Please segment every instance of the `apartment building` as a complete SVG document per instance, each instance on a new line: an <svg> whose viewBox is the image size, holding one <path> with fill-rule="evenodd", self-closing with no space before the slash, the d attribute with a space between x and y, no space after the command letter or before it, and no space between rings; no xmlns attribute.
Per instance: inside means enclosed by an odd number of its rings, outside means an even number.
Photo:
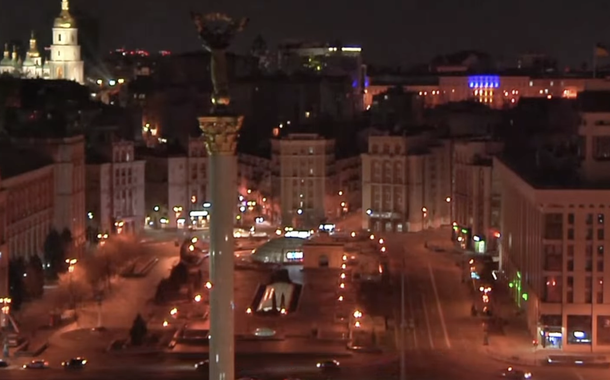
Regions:
<svg viewBox="0 0 610 380"><path fill-rule="evenodd" d="M331 197L339 190L334 182L335 174L335 140L327 139L318 134L294 133L281 138L272 140L272 150L273 200L279 204L281 219L281 224L301 228L315 228L328 217L332 215Z"/></svg>
<svg viewBox="0 0 610 380"><path fill-rule="evenodd" d="M22 138L14 140L17 146L38 151L51 158L54 166L54 183L52 187L54 196L54 214L53 227L59 231L67 229L71 232L76 256L82 254L86 237L86 222L87 212L85 206L85 138L81 135L58 138Z"/></svg>
<svg viewBox="0 0 610 380"><path fill-rule="evenodd" d="M449 141L437 140L427 133L421 133L410 136L398 136L386 135L369 137L367 153L362 155L362 206L363 228L375 231L394 232L418 231L451 223L451 145Z"/></svg>
<svg viewBox="0 0 610 380"><path fill-rule="evenodd" d="M185 154L179 155L171 155L167 158L168 198L168 226L172 228L201 228L207 226L208 218L204 205L209 201L207 192L208 178L208 160L205 141L201 136L196 138L189 138L188 144ZM236 173L225 173L236 178Z"/></svg>
<svg viewBox="0 0 610 380"><path fill-rule="evenodd" d="M98 233L139 234L144 226L145 214L145 161L135 159L134 143L130 141L115 141L87 153L86 179L87 183L86 199L88 222L91 231Z"/></svg>
<svg viewBox="0 0 610 380"><path fill-rule="evenodd" d="M577 164L573 165L565 155L557 157L552 161L538 152L529 157L494 158L494 170L497 170L502 191L501 212L501 265L507 276L513 297L525 312L531 334L538 339L543 347L582 352L604 351L610 348L610 282L606 280L610 275L610 232L606 234L606 219L610 217L610 132L610 93L585 93L578 98L581 116L578 134L580 147Z"/></svg>
<svg viewBox="0 0 610 380"><path fill-rule="evenodd" d="M54 162L44 155L30 149L18 148L2 141L0 147L0 295L4 296L8 295L8 261L13 258L21 258L25 259L32 255L43 255L43 248L44 242L54 222Z"/></svg>
<svg viewBox="0 0 610 380"><path fill-rule="evenodd" d="M493 174L493 157L502 152L503 144L499 142L487 139L456 140L453 145L453 193L451 197L453 228L453 239L464 249L472 250L481 253L497 250L500 234L499 230L500 196L496 178Z"/></svg>

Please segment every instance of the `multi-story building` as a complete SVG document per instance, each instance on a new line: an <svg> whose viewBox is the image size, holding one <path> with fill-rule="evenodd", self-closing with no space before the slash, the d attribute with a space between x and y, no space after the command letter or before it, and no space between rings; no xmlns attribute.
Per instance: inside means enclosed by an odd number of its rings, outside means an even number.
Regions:
<svg viewBox="0 0 610 380"><path fill-rule="evenodd" d="M362 168L360 155L337 159L335 164L336 170L336 185L338 189L336 193L336 202L330 207L335 211L331 217L339 217L360 210L362 202L362 183L361 178Z"/></svg>
<svg viewBox="0 0 610 380"><path fill-rule="evenodd" d="M33 149L43 153L51 158L54 164L54 183L51 188L54 196L54 214L53 227L59 231L66 229L70 231L72 236L75 252L78 256L82 252L86 238L86 219L87 213L85 207L85 138L81 135L71 137L42 139L36 138L24 138L16 139L15 143L21 147Z"/></svg>
<svg viewBox="0 0 610 380"><path fill-rule="evenodd" d="M564 149L561 155L549 156L548 151L537 151L517 157L494 159L494 170L498 171L502 193L501 226L501 262L515 300L524 309L531 335L540 339L543 347L586 352L607 350L610 345L610 282L606 281L610 274L610 236L606 231L606 217L610 217L610 160L610 129L609 94L585 93L579 95L578 101L582 114L578 132L580 144L579 156L566 156Z"/></svg>
<svg viewBox="0 0 610 380"><path fill-rule="evenodd" d="M278 68L282 71L289 73L308 71L331 76L348 76L352 83L355 106L362 110L362 103L366 77L366 66L363 62L361 47L355 46L340 46L327 44L309 43L298 42L300 43L284 43L280 44L278 54Z"/></svg>
<svg viewBox="0 0 610 380"><path fill-rule="evenodd" d="M281 212L281 223L286 226L303 227L316 227L328 217L329 213L332 215L329 195L333 195L339 191L334 183L335 145L334 140L326 139L317 134L294 133L284 137L272 140L273 201L279 203Z"/></svg>
<svg viewBox="0 0 610 380"><path fill-rule="evenodd" d="M473 139L469 140L455 141L453 145L453 189L451 198L454 235L453 238L465 249L472 249L481 253L496 250L498 240L500 236L499 227L500 197L498 186L494 183L493 168L493 157L501 152L503 144L497 141L486 139Z"/></svg>
<svg viewBox="0 0 610 380"><path fill-rule="evenodd" d="M187 151L185 155L173 156L168 156L168 226L174 228L183 228L187 227L198 228L205 227L208 221L207 208L208 196L207 192L208 178L208 160L204 138L189 138ZM237 173L223 173L223 175L230 175L237 180Z"/></svg>
<svg viewBox="0 0 610 380"><path fill-rule="evenodd" d="M136 159L134 153L134 143L129 141L115 141L103 147L97 147L96 151L87 152L86 180L87 186L86 201L89 226L97 233L139 234L144 225L145 213L145 161Z"/></svg>
<svg viewBox="0 0 610 380"><path fill-rule="evenodd" d="M389 135L369 137L368 152L362 155L362 204L363 228L376 231L397 232L417 231L451 223L451 144L447 141L436 140L427 134L423 133L411 136L393 136Z"/></svg>
<svg viewBox="0 0 610 380"><path fill-rule="evenodd" d="M241 202L240 209L244 211L241 218L245 218L244 223L259 220L271 222L275 220L279 219L279 209L274 209L272 199L271 182L271 161L269 158L240 153L238 156L238 193L244 198Z"/></svg>
<svg viewBox="0 0 610 380"><path fill-rule="evenodd" d="M0 258L0 291L3 295L7 295L8 260L16 258L26 259L32 255L42 255L44 242L54 223L54 169L52 160L37 152L27 149L19 148L3 142L0 146L0 196L4 202L0 201L0 250L2 254Z"/></svg>
<svg viewBox="0 0 610 380"><path fill-rule="evenodd" d="M516 105L520 98L530 98L534 97L545 98L575 98L578 93L587 89L603 87L608 88L609 84L605 79L597 79L583 76L579 77L575 76L540 77L499 75L458 75L446 76L440 75L430 83L429 77L423 78L410 78L408 85L401 85L405 92L413 92L417 94L425 106L430 107L448 103L472 100L483 103L492 108L500 109ZM366 87L364 101L365 108L371 107L374 96L385 92L397 84L376 84L373 78L371 85Z"/></svg>

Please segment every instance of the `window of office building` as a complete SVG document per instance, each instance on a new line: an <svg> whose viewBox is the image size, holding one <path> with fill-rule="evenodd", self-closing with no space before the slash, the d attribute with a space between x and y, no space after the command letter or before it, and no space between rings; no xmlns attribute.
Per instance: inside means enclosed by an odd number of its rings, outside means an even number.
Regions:
<svg viewBox="0 0 610 380"><path fill-rule="evenodd" d="M566 263L567 271L571 272L572 271L574 270L574 246L572 245L568 245L567 248L567 259Z"/></svg>
<svg viewBox="0 0 610 380"><path fill-rule="evenodd" d="M592 303L593 301L592 295L593 293L593 278L590 276L586 276L585 279L585 292L584 296L585 300L585 303Z"/></svg>
<svg viewBox="0 0 610 380"><path fill-rule="evenodd" d="M571 275L567 277L566 296L566 303L573 303L574 301L574 279Z"/></svg>
<svg viewBox="0 0 610 380"><path fill-rule="evenodd" d="M547 271L562 271L563 263L562 250L562 246L559 244L549 244L544 246L545 262L544 269Z"/></svg>
<svg viewBox="0 0 610 380"><path fill-rule="evenodd" d="M544 289L545 289L544 297L544 301L550 303L562 303L562 295L561 276L546 276L545 279Z"/></svg>
<svg viewBox="0 0 610 380"><path fill-rule="evenodd" d="M596 136L592 138L593 152L593 158L600 161L610 160L610 136Z"/></svg>
<svg viewBox="0 0 610 380"><path fill-rule="evenodd" d="M545 215L545 221L544 238L547 240L563 240L563 214L559 213L550 213Z"/></svg>

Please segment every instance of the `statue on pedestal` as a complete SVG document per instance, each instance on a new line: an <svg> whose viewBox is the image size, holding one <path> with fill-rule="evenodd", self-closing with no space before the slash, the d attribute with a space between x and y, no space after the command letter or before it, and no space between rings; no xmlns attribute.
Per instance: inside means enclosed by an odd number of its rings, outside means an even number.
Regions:
<svg viewBox="0 0 610 380"><path fill-rule="evenodd" d="M199 13L192 12L191 16L203 45L204 49L211 53L211 61L210 68L214 91L212 101L215 106L228 106L230 102L230 98L227 73L226 54L226 50L230 45L236 34L244 29L248 22L248 18L243 18L237 21L222 13L211 13L203 15Z"/></svg>

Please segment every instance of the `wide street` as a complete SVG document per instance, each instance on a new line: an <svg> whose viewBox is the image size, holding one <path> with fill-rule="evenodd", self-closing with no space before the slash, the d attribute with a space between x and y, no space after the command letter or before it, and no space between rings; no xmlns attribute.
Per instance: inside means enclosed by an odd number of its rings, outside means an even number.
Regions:
<svg viewBox="0 0 610 380"><path fill-rule="evenodd" d="M399 325L401 312L400 275L404 254L405 270L405 319L406 325L404 337L407 380L455 379L460 380L499 378L499 370L508 366L490 358L484 351L481 320L470 316L470 295L460 279L460 269L456 264L459 256L451 252L436 252L423 247L426 240L438 239L438 235L426 233L384 237L394 281L392 287L377 295L379 308L393 316L394 321ZM30 358L10 358L11 367L0 370L0 379L142 379L207 379L207 373L194 371L193 364L201 358L181 359L167 354L129 355L104 352L109 338L85 329L66 333L61 339L51 339L51 346L42 356L50 362L50 368L45 370L25 370L20 368ZM237 358L236 364L238 376L251 376L264 380L282 379L291 376L301 379L335 379L390 380L399 378L399 361L397 352L387 352L380 354L353 353L346 350L337 356L274 354L242 355ZM149 245L150 254L160 257L160 262L146 277L137 279L122 279L116 286L121 289L103 304L103 322L112 329L120 329L124 335L135 313L148 311L148 301L157 282L166 275L177 257L172 243L158 243ZM309 286L306 292L298 314L277 326L281 330L308 330L312 325L307 320L325 321L332 316L336 299L337 273L330 271L299 272L295 266L291 273ZM236 312L243 315L237 318L237 331L245 331L267 323L263 319L249 320L243 316L254 287L267 276L263 271L237 270L236 275ZM534 373L534 379L563 380L598 380L606 376L607 370L537 367L528 369ZM64 371L60 365L62 360L81 355L89 359L88 367L81 371ZM335 359L341 361L341 370L334 373L321 373L314 364L323 359ZM94 326L97 320L97 309L82 310L81 328ZM397 345L402 342L399 330L396 334ZM321 322L315 322L321 328Z"/></svg>

